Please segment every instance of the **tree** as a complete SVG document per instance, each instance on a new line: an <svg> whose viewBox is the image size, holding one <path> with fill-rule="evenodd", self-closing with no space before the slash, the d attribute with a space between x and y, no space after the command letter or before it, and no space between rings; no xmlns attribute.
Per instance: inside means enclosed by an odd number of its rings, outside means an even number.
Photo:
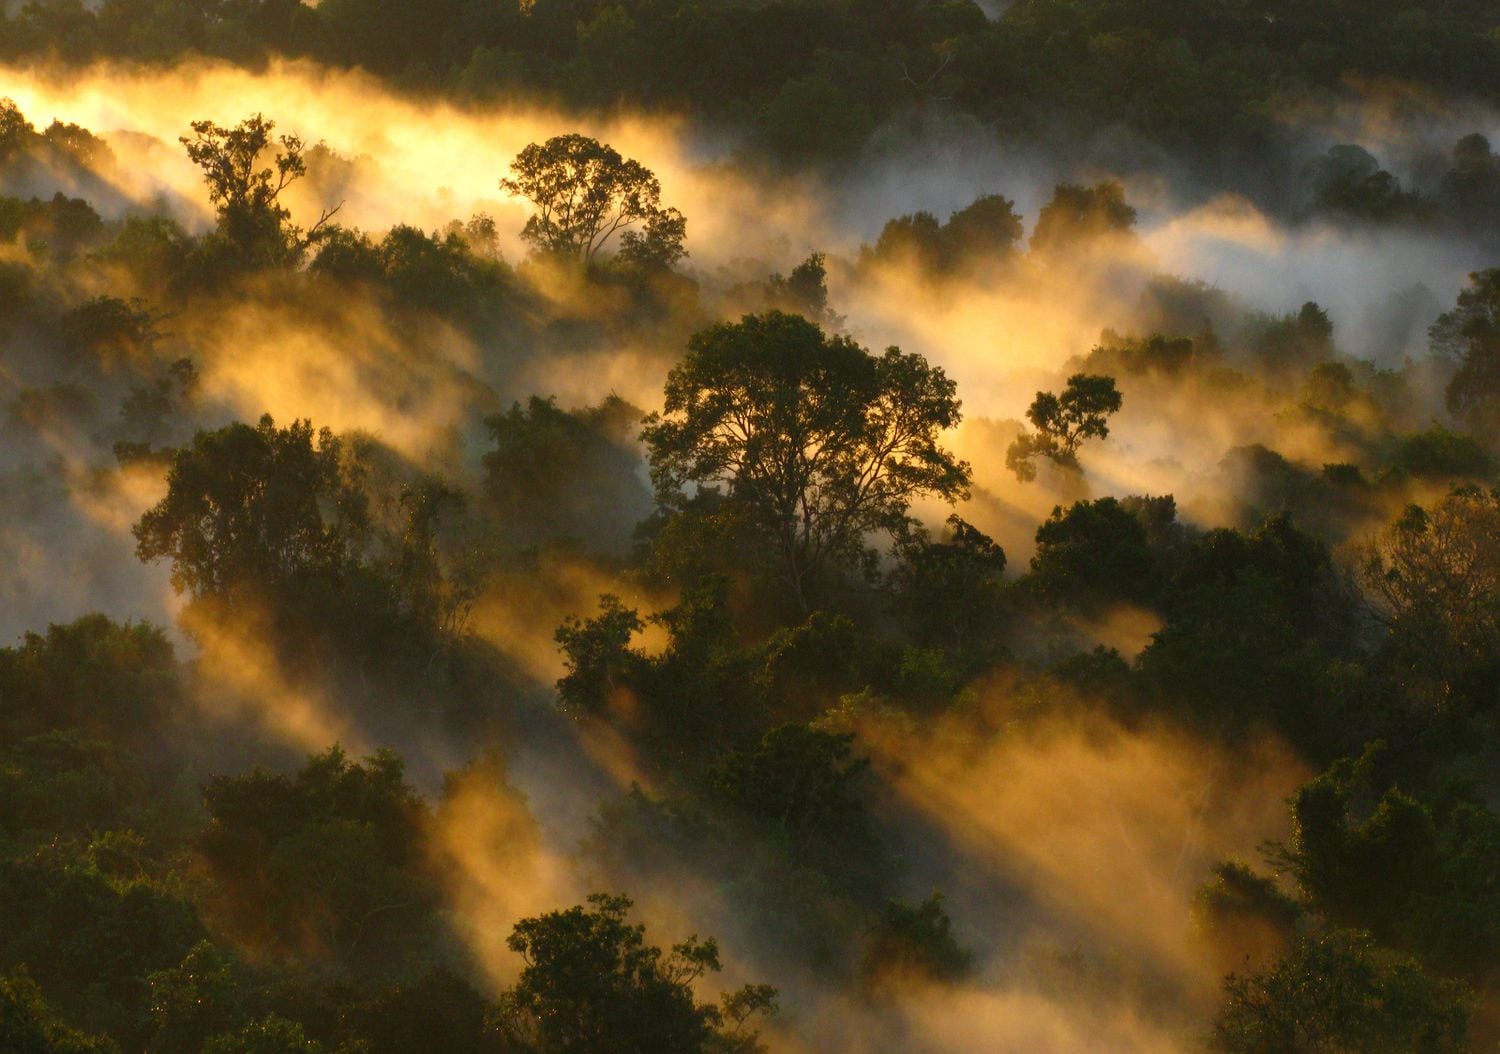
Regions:
<svg viewBox="0 0 1500 1054"><path fill-rule="evenodd" d="M303 140L295 135L272 136L276 124L257 113L230 128L205 120L191 122L192 137L179 137L191 161L202 170L211 203L217 208L218 234L244 265L273 266L298 262L308 247L325 234L327 223L339 209L325 210L307 231L290 223L290 211L279 198L288 185L307 174ZM263 164L261 158L268 151L274 151L270 164Z"/></svg>
<svg viewBox="0 0 1500 1054"><path fill-rule="evenodd" d="M826 280L826 255L821 252L813 252L785 276L774 272L765 283L766 306L773 309L799 314L820 325L835 329L842 325L843 319L829 310Z"/></svg>
<svg viewBox="0 0 1500 1054"><path fill-rule="evenodd" d="M1222 973L1227 973L1248 964L1253 968L1269 965L1283 952L1291 941L1302 912L1297 902L1281 890L1274 879L1261 875L1242 863L1224 861L1213 868L1213 877L1196 891L1192 908L1194 930L1209 946Z"/></svg>
<svg viewBox="0 0 1500 1054"><path fill-rule="evenodd" d="M854 756L853 734L839 734L793 723L768 730L754 745L729 753L708 774L709 799L725 812L741 835L747 832L778 847L793 865L819 872L836 887L859 896L880 891L889 883L889 859L858 790L869 770L869 759Z"/></svg>
<svg viewBox="0 0 1500 1054"><path fill-rule="evenodd" d="M525 545L560 537L580 538L617 548L628 546L630 528L651 512L651 493L637 471L640 462L636 436L642 411L613 394L594 406L564 411L553 400L532 396L524 407L516 402L508 412L487 417L485 421L496 447L483 456L486 493L506 532Z"/></svg>
<svg viewBox="0 0 1500 1054"><path fill-rule="evenodd" d="M1326 547L1282 515L1271 519L1251 534L1223 528L1208 532L1188 547L1159 604L1166 621L1138 660L1138 668L1160 699L1175 699L1221 731L1251 722L1273 724L1310 753L1327 752L1349 735L1351 725L1340 683L1341 661L1353 652L1353 620L1347 593L1332 567Z"/></svg>
<svg viewBox="0 0 1500 1054"><path fill-rule="evenodd" d="M992 539L955 514L948 517L946 535L942 541L932 541L923 530L902 541L898 549L902 561L892 576L894 609L914 628L919 644L940 645L960 654L977 646L996 630L1004 609L1004 571L1007 555Z"/></svg>
<svg viewBox="0 0 1500 1054"><path fill-rule="evenodd" d="M202 1054L325 1054L327 1048L322 1044L308 1038L302 1025L271 1013L235 1032L222 1034L209 1039L202 1047Z"/></svg>
<svg viewBox="0 0 1500 1054"><path fill-rule="evenodd" d="M1390 630L1392 647L1399 662L1420 671L1429 671L1438 681L1435 705L1441 705L1467 675L1500 665L1500 492L1487 492L1471 487L1458 489L1429 510L1413 505L1378 537L1360 548L1358 569L1376 615Z"/></svg>
<svg viewBox="0 0 1500 1054"><path fill-rule="evenodd" d="M1022 433L1007 449L1006 464L1022 481L1034 480L1036 476L1035 457L1046 457L1063 468L1078 469L1077 451L1085 438L1105 438L1109 433L1107 418L1121 408L1123 400L1112 377L1102 375L1076 374L1069 377L1061 397L1049 392L1039 392L1027 411L1027 417L1037 429L1035 433Z"/></svg>
<svg viewBox="0 0 1500 1054"><path fill-rule="evenodd" d="M340 444L326 427L315 435L309 421L296 421L282 429L266 414L255 428L239 422L213 432L199 432L191 445L177 452L167 476L168 493L132 528L141 560L171 559L173 588L199 596L223 594L242 586L276 587L311 575L339 573L368 523L363 496L344 482L339 469Z"/></svg>
<svg viewBox="0 0 1500 1054"><path fill-rule="evenodd" d="M109 1039L91 1037L68 1027L46 1001L37 985L22 968L0 976L0 1049L12 1054L117 1054L119 1048Z"/></svg>
<svg viewBox="0 0 1500 1054"><path fill-rule="evenodd" d="M43 731L76 728L97 736L146 745L177 715L184 700L182 679L173 646L161 629L141 623L118 624L97 612L65 625L50 625L45 634L27 633L18 647L0 649L0 740L14 742Z"/></svg>
<svg viewBox="0 0 1500 1054"><path fill-rule="evenodd" d="M1334 219L1380 222L1419 218L1426 207L1418 194L1402 190L1399 180L1380 166L1376 158L1360 146L1353 144L1339 144L1305 166L1302 177L1310 192L1311 213L1331 215Z"/></svg>
<svg viewBox="0 0 1500 1054"><path fill-rule="evenodd" d="M1448 786L1432 805L1392 787L1381 790L1371 775L1384 744L1374 744L1359 759L1342 759L1300 787L1290 800L1293 835L1287 845L1272 844L1271 861L1295 878L1304 902L1332 924L1368 931L1382 943L1416 954L1439 969L1481 980L1493 973L1500 944L1500 890L1492 879L1500 862L1500 816L1458 786Z"/></svg>
<svg viewBox="0 0 1500 1054"><path fill-rule="evenodd" d="M214 777L203 790L209 824L195 842L200 861L214 881L212 908L240 939L285 957L334 960L376 973L418 953L434 895L423 867L422 834L428 820L428 808L405 781L402 759L384 749L356 764L335 746L310 758L293 779L259 770L238 776Z"/></svg>
<svg viewBox="0 0 1500 1054"><path fill-rule="evenodd" d="M1459 293L1455 309L1441 316L1429 331L1434 353L1457 360L1457 368L1449 382L1445 393L1449 411L1468 419L1477 432L1500 423L1500 267L1470 274L1470 286Z"/></svg>
<svg viewBox="0 0 1500 1054"><path fill-rule="evenodd" d="M917 906L898 899L888 902L869 934L869 943L860 966L865 983L879 987L888 982L898 986L912 981L953 982L966 978L973 970L973 954L961 946L953 935L951 920L944 908L942 895L936 892Z"/></svg>
<svg viewBox="0 0 1500 1054"><path fill-rule="evenodd" d="M574 716L623 719L645 759L665 767L711 756L762 727L762 686L757 677L755 653L741 645L729 618L727 579L710 575L684 589L679 604L642 619L611 594L600 597L601 614L585 620L570 616L556 632L568 673L556 683L560 707ZM631 639L649 623L666 630L666 647L653 656L631 646Z"/></svg>
<svg viewBox="0 0 1500 1054"><path fill-rule="evenodd" d="M660 205L660 183L650 170L594 139L573 132L526 146L510 165L515 177L501 179L500 188L529 200L537 209L521 231L522 238L540 252L571 256L591 263L616 232L620 232L620 258L639 265L669 267L687 254L682 245L686 221L677 209Z"/></svg>
<svg viewBox="0 0 1500 1054"><path fill-rule="evenodd" d="M1496 230L1500 211L1500 159L1492 151L1490 142L1485 136L1475 133L1461 137L1452 150L1452 165L1441 179L1441 196L1453 219L1467 230Z"/></svg>
<svg viewBox="0 0 1500 1054"><path fill-rule="evenodd" d="M891 347L879 358L848 338L826 336L817 325L803 318L774 311L706 329L691 338L688 355L668 375L663 413L648 416L643 432L659 501L670 507L682 504L684 486L726 485L729 500L745 509L758 530L776 546L782 578L796 604L806 612L831 573L867 557L866 537L873 532L894 532L907 524L910 501L927 493L951 502L967 496L969 466L938 444L939 434L961 420L954 382L920 356Z"/></svg>
<svg viewBox="0 0 1500 1054"><path fill-rule="evenodd" d="M1326 311L1314 302L1307 302L1294 314L1261 319L1262 330L1254 340L1254 352L1261 362L1272 371L1300 370L1325 360L1334 353L1334 326Z"/></svg>
<svg viewBox="0 0 1500 1054"><path fill-rule="evenodd" d="M895 218L884 225L871 254L877 259L913 264L933 274L951 274L982 260L1006 260L1012 257L1023 234L1023 226L1012 201L997 194L987 194L975 199L971 204L951 214L947 222L941 225L933 214L923 211Z"/></svg>
<svg viewBox="0 0 1500 1054"><path fill-rule="evenodd" d="M1051 201L1041 209L1030 243L1031 249L1051 252L1086 246L1095 240L1126 235L1132 231L1137 217L1136 210L1125 202L1123 186L1116 182L1105 181L1091 187L1074 184L1061 184L1056 187Z"/></svg>
<svg viewBox="0 0 1500 1054"><path fill-rule="evenodd" d="M1015 252L1024 230L1021 218L1015 211L1013 201L997 194L981 195L966 207L951 214L943 230L944 247L947 264L950 268L987 256L1004 259Z"/></svg>
<svg viewBox="0 0 1500 1054"><path fill-rule="evenodd" d="M1226 983L1227 1000L1214 1026L1214 1047L1225 1054L1458 1054L1466 1049L1470 998L1464 985L1432 978L1415 961L1377 948L1366 935L1355 931L1337 931L1301 940L1268 971L1248 977L1231 977Z"/></svg>
<svg viewBox="0 0 1500 1054"><path fill-rule="evenodd" d="M735 1050L734 1040L754 1038L744 1034L744 1026L754 1015L774 1012L775 989L752 985L726 996L722 1007L697 1003L692 986L701 976L721 969L716 941L689 937L666 953L645 943L645 926L626 921L632 902L625 897L594 894L582 905L518 921L506 943L526 963L515 986L503 993L494 1019L502 1034L521 1049L544 1054L617 1054L628 1051L655 1054L703 1054L709 1050Z"/></svg>
<svg viewBox="0 0 1500 1054"><path fill-rule="evenodd" d="M626 678L643 664L643 657L629 647L632 637L646 627L636 610L625 607L615 595L605 594L600 597L601 614L587 620L569 615L555 633L555 639L563 653L566 673L556 684L560 704L564 710L577 714L602 712L609 704L615 692L622 687Z"/></svg>
<svg viewBox="0 0 1500 1054"><path fill-rule="evenodd" d="M1036 554L1032 557L1029 584L1039 596L1060 604L1088 606L1104 602L1130 601L1139 603L1147 600L1154 564L1144 523L1115 498L1107 497L1092 501L1079 501L1065 511L1059 505L1036 532Z"/></svg>
<svg viewBox="0 0 1500 1054"><path fill-rule="evenodd" d="M6 162L35 144L39 138L34 127L11 98L3 96L0 100L0 163Z"/></svg>
<svg viewBox="0 0 1500 1054"><path fill-rule="evenodd" d="M239 1020L242 1011L240 990L245 984L245 967L234 954L206 940L195 945L178 966L149 973L145 979L149 990L149 1012L152 1032L151 1051L174 1052L201 1051L205 1039L230 1031Z"/></svg>

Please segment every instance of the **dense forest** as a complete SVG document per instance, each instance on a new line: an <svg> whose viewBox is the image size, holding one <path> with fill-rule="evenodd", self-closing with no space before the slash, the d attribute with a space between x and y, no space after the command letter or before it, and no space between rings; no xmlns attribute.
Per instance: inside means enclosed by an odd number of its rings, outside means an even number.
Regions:
<svg viewBox="0 0 1500 1054"><path fill-rule="evenodd" d="M1500 1047L1500 153L1500 12L1481 0L15 0L0 4L0 1054L971 1054L1456 1054Z"/></svg>

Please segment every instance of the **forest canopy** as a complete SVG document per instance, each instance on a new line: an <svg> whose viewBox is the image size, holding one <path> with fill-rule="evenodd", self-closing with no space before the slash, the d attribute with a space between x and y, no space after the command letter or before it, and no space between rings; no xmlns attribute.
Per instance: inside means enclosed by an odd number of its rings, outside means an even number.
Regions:
<svg viewBox="0 0 1500 1054"><path fill-rule="evenodd" d="M1464 1054L1500 1042L1500 155L1500 15L1479 0L1281 2L824 0L265 0L235 4L97 2L0 5L0 200L0 1052L122 1054L967 1054L973 1050L1198 1054Z"/></svg>

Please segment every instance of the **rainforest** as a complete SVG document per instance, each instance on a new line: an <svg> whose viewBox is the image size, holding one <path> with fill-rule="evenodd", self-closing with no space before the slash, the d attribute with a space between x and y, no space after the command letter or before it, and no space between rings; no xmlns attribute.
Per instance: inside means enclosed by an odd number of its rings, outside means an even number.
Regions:
<svg viewBox="0 0 1500 1054"><path fill-rule="evenodd" d="M0 0L0 1054L1467 1054L1500 1046L1500 10L1474 0Z"/></svg>

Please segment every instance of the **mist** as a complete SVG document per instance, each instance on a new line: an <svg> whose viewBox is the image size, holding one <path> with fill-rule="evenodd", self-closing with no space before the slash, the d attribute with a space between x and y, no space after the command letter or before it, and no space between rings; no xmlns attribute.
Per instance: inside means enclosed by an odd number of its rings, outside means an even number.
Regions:
<svg viewBox="0 0 1500 1054"><path fill-rule="evenodd" d="M0 849L78 853L116 894L135 883L191 920L144 952L130 984L162 992L202 948L226 957L223 1023L182 1025L185 1044L282 1024L319 1050L356 1049L359 1014L420 984L454 984L479 1049L551 1051L531 984L545 953L519 927L608 892L628 895L649 944L676 956L713 934L715 965L665 974L719 1051L951 1054L978 1049L1231 1054L1240 978L1293 968L1309 943L1354 931L1492 1042L1493 948L1448 969L1432 922L1317 884L1305 794L1328 793L1339 846L1357 843L1406 801L1432 831L1493 818L1494 555L1483 503L1497 482L1494 395L1463 388L1488 344L1447 315L1479 295L1500 241L1461 219L1453 144L1474 131L1500 134L1492 101L1358 79L1259 111L1275 132L1256 166L1193 156L1123 119L1052 137L983 117L940 93L949 59L899 69L923 104L877 118L843 154L809 159L771 135L772 102L747 121L623 93L601 107L554 90L451 91L302 53L243 61L210 50L168 61L7 57L0 92L32 126L0 160L0 688L11 691L0 774L23 779L37 736L118 746L141 807L49 835L29 819L0 827ZM672 456L664 428L712 401L673 395L761 320L812 327L819 352L919 366L949 413L899 501L820 548L762 515L746 455ZM687 223L674 252L640 265L620 238L596 259L543 244L550 208L502 186L530 147L571 132L614 148ZM247 172L295 154L299 167L261 207L282 258L252 266L230 258L237 200L211 196L186 143L204 120L226 135L258 114L276 123ZM0 971L26 967L57 1026L113 1038L123 1050L168 1050L166 1011L96 996L0 929ZM1349 143L1382 167L1357 176L1406 211L1360 212L1317 181ZM1116 401L1047 447L1046 401L1093 376ZM370 992L325 1021L287 995L312 975ZM1423 600L1405 578L1465 560L1478 598ZM779 1011L738 1021L720 991L774 984ZM1434 833L1438 900L1477 896ZM775 404L816 407L873 383L852 367L838 384ZM164 655L138 688L130 634L158 634ZM994 33L1038 5L994 3L977 16ZM117 832L140 842L134 865L109 863ZM845 492L827 483L801 493L801 510ZM824 435L798 448L810 462L844 441ZM746 366L735 398L776 371Z"/></svg>

